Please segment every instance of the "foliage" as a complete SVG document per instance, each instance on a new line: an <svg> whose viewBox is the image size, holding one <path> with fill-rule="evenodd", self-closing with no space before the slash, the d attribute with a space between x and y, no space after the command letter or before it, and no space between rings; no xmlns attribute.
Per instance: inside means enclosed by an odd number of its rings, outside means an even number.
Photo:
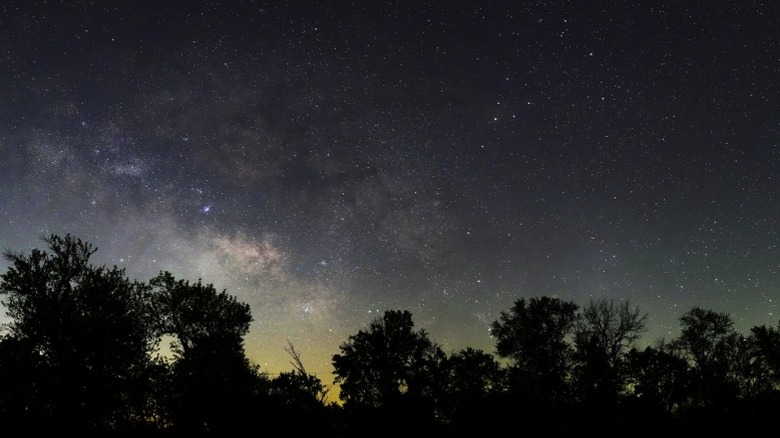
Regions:
<svg viewBox="0 0 780 438"><path fill-rule="evenodd" d="M149 303L153 317L155 330L158 335L170 335L174 337L172 349L176 357L169 383L169 402L168 409L171 421L176 429L188 432L222 432L235 427L236 413L251 397L252 382L256 377L256 371L246 358L243 346L243 338L248 331L252 318L249 306L239 302L225 291L217 292L213 285L176 279L168 272L163 272L149 282L152 291Z"/></svg>
<svg viewBox="0 0 780 438"><path fill-rule="evenodd" d="M0 293L6 297L3 302L12 321L9 325L9 333L3 341L4 364L24 371L17 375L25 385L12 395L25 416L39 419L59 428L86 428L104 430L140 422L146 417L147 397L151 380L148 356L154 342L143 305L144 289L139 284L128 280L121 269L91 266L89 259L96 250L89 244L68 235L63 238L53 235L43 240L48 244L49 251L33 250L29 256L8 252L4 253L11 265L2 277Z"/></svg>
<svg viewBox="0 0 780 438"><path fill-rule="evenodd" d="M443 354L439 346L432 342L424 330L415 331L411 313L406 310L387 310L381 318L374 319L365 330L360 331L339 347L341 353L333 355L333 365L336 383L341 383L341 398L347 403L373 407L386 406L404 394L424 395L430 392L428 377L438 365Z"/></svg>
<svg viewBox="0 0 780 438"><path fill-rule="evenodd" d="M476 423L480 422L485 413L480 411L494 396L503 392L506 385L504 371L492 355L481 350L468 347L449 356L443 361L442 368L444 370L443 381L440 385L444 393L439 397L439 404L440 414L445 421L462 425L467 422Z"/></svg>
<svg viewBox="0 0 780 438"><path fill-rule="evenodd" d="M638 306L632 306L628 300L617 304L612 300L600 299L591 301L582 309L581 316L575 327L576 362L575 369L578 391L583 400L592 403L615 403L624 387L624 357L627 351L639 338L645 327L646 314L642 313Z"/></svg>
<svg viewBox="0 0 780 438"><path fill-rule="evenodd" d="M341 437L364 436L371 433L462 436L515 434L525 428L546 427L550 436L568 436L576 432L621 437L639 420L645 426L628 434L640 436L720 432L758 435L774 428L774 415L780 405L780 331L775 327L754 326L747 337L737 333L730 315L696 307L680 316L680 337L640 349L635 345L644 331L647 315L627 301L592 300L583 308L555 297L520 298L490 326L497 356L509 360L502 366L491 353L468 347L447 355L424 329L416 330L409 310L388 310L339 346L339 352L331 358L344 407L327 403L328 387L304 368L300 353L289 343L292 370L270 378L246 358L243 341L253 320L249 306L210 284L180 280L165 270L147 283L127 280L123 269L91 265L95 247L74 237L45 237L46 250L35 249L27 255L10 252L4 254L10 266L0 278L0 295L11 320L0 340L0 418L6 428L34 433L68 432L141 435L235 435L259 424L296 434ZM172 358L162 357L155 352L163 338L172 338Z"/></svg>
<svg viewBox="0 0 780 438"><path fill-rule="evenodd" d="M229 350L233 354L243 352L243 338L248 331L253 318L248 304L238 302L236 298L225 291L217 292L212 284L203 284L199 279L195 284L185 280L176 280L170 272L162 272L149 282L153 292L150 302L155 321L155 328L158 335L173 335L175 339L173 350L181 359L200 354L208 354L217 348L221 354Z"/></svg>
<svg viewBox="0 0 780 438"><path fill-rule="evenodd" d="M752 327L750 333L745 342L745 348L746 352L742 357L740 365L741 376L743 380L742 391L742 396L753 396L772 391L780 382L780 330L763 325Z"/></svg>
<svg viewBox="0 0 780 438"><path fill-rule="evenodd" d="M686 407L691 375L689 371L688 363L681 357L671 351L665 344L662 343L656 347L648 346L643 350L632 348L626 355L627 390L631 396L646 406L654 409L658 409L664 412L675 413Z"/></svg>
<svg viewBox="0 0 780 438"><path fill-rule="evenodd" d="M514 392L523 394L523 398L554 404L569 398L569 372L574 351L567 339L572 333L579 316L577 312L579 308L575 303L544 296L528 300L522 299L517 300L509 311L501 312L500 319L491 324L491 333L496 339L496 351L500 357L512 359L513 367L510 371L510 386Z"/></svg>
<svg viewBox="0 0 780 438"><path fill-rule="evenodd" d="M682 329L679 338L673 341L673 347L679 350L689 361L694 370L691 389L694 406L722 405L735 398L739 391L736 366L739 362L739 355L745 352L743 338L735 331L733 321L728 314L698 307L694 307L680 317Z"/></svg>

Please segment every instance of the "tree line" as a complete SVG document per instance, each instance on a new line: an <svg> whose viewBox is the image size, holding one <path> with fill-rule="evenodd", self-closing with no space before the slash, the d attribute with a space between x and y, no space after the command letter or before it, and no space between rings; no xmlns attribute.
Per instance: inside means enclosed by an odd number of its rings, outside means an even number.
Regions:
<svg viewBox="0 0 780 438"><path fill-rule="evenodd" d="M312 433L328 437L437 434L446 436L543 431L542 436L565 436L574 433L598 433L602 436L676 436L714 432L750 436L772 430L772 417L780 406L780 331L774 327L754 326L746 336L737 332L730 315L694 306L680 317L680 336L642 348L636 346L646 327L647 314L627 300L595 299L583 305L549 296L518 299L489 326L496 345L494 353L472 348L447 353L424 329L416 329L409 310L389 310L343 342L331 359L342 404L327 403L328 388L304 367L299 352L289 345L293 369L272 378L247 359L243 342L252 321L250 307L210 284L181 280L164 271L147 282L130 281L122 268L92 265L93 246L71 235L44 237L47 248L24 254L5 251L9 267L0 279L0 291L9 321L0 340L0 420L5 429L31 433L93 432L108 435L211 435L277 428L294 435ZM159 351L167 341L171 354Z"/></svg>

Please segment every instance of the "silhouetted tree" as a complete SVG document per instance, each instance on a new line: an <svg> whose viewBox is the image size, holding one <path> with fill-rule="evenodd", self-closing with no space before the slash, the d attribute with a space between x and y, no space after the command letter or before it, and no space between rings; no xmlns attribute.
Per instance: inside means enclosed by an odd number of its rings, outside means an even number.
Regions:
<svg viewBox="0 0 780 438"><path fill-rule="evenodd" d="M8 420L27 423L28 428L47 427L57 431L118 430L143 425L151 415L148 411L151 376L151 364L148 356L156 339L149 327L145 307L144 289L140 283L128 281L122 269L91 266L90 259L97 248L74 237L52 235L44 239L49 251L34 250L28 255L4 252L10 266L0 282L0 294L5 296L4 304L12 320L2 344L2 368L14 373L12 385L2 385L0 399L13 417Z"/></svg>
<svg viewBox="0 0 780 438"><path fill-rule="evenodd" d="M502 391L505 385L504 374L499 364L492 355L477 349L468 347L449 356L444 363L447 379L446 384L447 394L453 399L478 401L491 392Z"/></svg>
<svg viewBox="0 0 780 438"><path fill-rule="evenodd" d="M268 381L267 392L269 396L269 405L265 408L265 412L270 413L268 423L273 423L282 428L289 434L296 436L306 436L315 434L319 436L335 436L337 430L335 417L338 407L327 401L328 389L317 376L306 371L299 353L288 340L288 346L286 350L291 357L292 371L282 372L276 377Z"/></svg>
<svg viewBox="0 0 780 438"><path fill-rule="evenodd" d="M307 372L303 364L300 354L288 340L288 346L286 350L292 359L293 371L282 372L275 378L271 382L271 392L273 396L286 406L291 406L305 411L318 409L326 404L328 389L317 376Z"/></svg>
<svg viewBox="0 0 780 438"><path fill-rule="evenodd" d="M336 384L340 382L340 396L346 407L365 415L380 414L394 418L394 423L386 424L401 428L402 422L412 422L416 425L431 421L435 396L438 382L436 376L440 374L441 363L445 355L439 346L431 340L425 330L415 331L411 313L407 311L389 310L380 318L373 319L366 330L361 330L339 346L340 352L332 357Z"/></svg>
<svg viewBox="0 0 780 438"><path fill-rule="evenodd" d="M613 300L599 299L590 301L581 311L581 317L575 327L576 365L576 377L579 394L582 400L591 404L615 403L624 388L623 363L624 355L644 331L647 314L641 312L639 306L632 306L628 300L617 304Z"/></svg>
<svg viewBox="0 0 780 438"><path fill-rule="evenodd" d="M538 407L542 407L564 402L570 400L570 382L573 348L567 337L571 335L578 318L578 307L575 303L544 296L527 300L522 298L517 300L509 311L501 312L500 319L491 324L491 333L496 339L496 349L499 357L512 359L512 365L509 371L509 385L513 393L521 395L528 402Z"/></svg>
<svg viewBox="0 0 780 438"><path fill-rule="evenodd" d="M733 321L729 315L698 307L693 307L680 318L682 328L680 336L672 342L674 347L679 349L690 362L694 369L691 394L695 405L706 407L715 405L721 406L735 400L738 395L738 386L735 376L735 366L738 362L738 358L745 350L741 337L735 330Z"/></svg>
<svg viewBox="0 0 780 438"><path fill-rule="evenodd" d="M745 339L746 353L741 357L743 361L739 364L742 378L742 396L750 397L771 392L780 384L780 330L763 325L751 327L750 335Z"/></svg>
<svg viewBox="0 0 780 438"><path fill-rule="evenodd" d="M272 379L270 391L272 396L278 401L284 405L307 411L313 410L325 405L326 401L327 388L323 384L321 380L317 376L297 370L281 372L276 378Z"/></svg>
<svg viewBox="0 0 780 438"><path fill-rule="evenodd" d="M732 419L732 424L739 425L739 434L746 436L770 436L777 433L777 414L780 410L780 390L778 386L780 378L780 332L775 328L762 325L751 328L749 336L743 339L744 352L737 357L737 370L740 393L740 401L729 410L729 415Z"/></svg>
<svg viewBox="0 0 780 438"><path fill-rule="evenodd" d="M74 237L46 237L47 251L34 250L28 255L4 252L10 267L0 278L0 293L10 320L0 337L0 419L4 428L36 433L82 433L148 435L156 431L172 434L241 434L259 420L266 426L298 434L347 438L371 433L462 436L507 434L519 428L548 428L550 437L577 434L621 435L638 420L650 425L632 435L657 436L680 426L679 434L721 432L757 435L773 430L780 401L780 330L767 326L753 327L747 338L737 333L730 315L695 307L680 317L682 329L678 339L641 350L632 347L643 331L647 315L627 302L597 299L581 309L574 303L551 297L519 299L490 326L498 356L510 360L503 368L492 355L469 347L447 356L424 330L416 330L409 311L387 311L341 345L331 360L344 408L326 402L327 388L304 368L300 353L288 342L293 370L271 379L248 361L243 342L253 318L248 305L206 283L178 280L165 271L145 284L128 280L123 269L92 266L90 259L96 248ZM162 339L171 338L171 358L156 354Z"/></svg>
<svg viewBox="0 0 780 438"><path fill-rule="evenodd" d="M683 358L669 349L667 345L662 342L656 347L649 346L642 350L632 348L626 355L626 377L629 394L647 410L651 411L657 409L669 413L676 413L683 409L687 408L691 376L688 362Z"/></svg>
<svg viewBox="0 0 780 438"><path fill-rule="evenodd" d="M163 272L149 282L152 291L151 304L152 314L155 318L155 328L158 335L170 335L174 337L171 347L174 357L170 386L169 415L175 430L182 432L222 432L241 429L248 413L243 411L253 396L252 389L258 376L257 368L251 365L244 352L243 338L248 331L252 318L249 306L223 291L218 293L213 285L176 279L168 272Z"/></svg>
<svg viewBox="0 0 780 438"><path fill-rule="evenodd" d="M462 431L465 427L471 432L484 431L487 424L496 420L494 416L499 399L499 395L503 393L506 384L504 371L492 355L481 350L468 347L451 355L444 360L442 367L445 373L443 377L443 393L438 397L439 403L439 411L444 420Z"/></svg>

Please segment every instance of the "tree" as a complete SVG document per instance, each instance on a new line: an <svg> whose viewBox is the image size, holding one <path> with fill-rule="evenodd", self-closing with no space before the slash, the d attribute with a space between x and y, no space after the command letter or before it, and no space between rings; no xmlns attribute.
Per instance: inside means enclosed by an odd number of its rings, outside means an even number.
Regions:
<svg viewBox="0 0 780 438"><path fill-rule="evenodd" d="M407 418L419 421L433 413L433 404L438 375L444 354L440 347L432 341L424 330L415 331L411 313L407 311L389 310L380 318L374 319L367 328L349 337L348 341L339 345L340 353L332 356L336 384L340 384L340 396L347 408L377 410L397 416L403 414Z"/></svg>
<svg viewBox="0 0 780 438"><path fill-rule="evenodd" d="M288 347L285 349L292 358L291 363L294 367L293 371L285 372L280 373L271 383L271 388L272 394L281 400L283 404L297 407L307 410L315 409L325 405L328 393L328 390L319 378L315 375L308 373L303 364L300 353L296 350L292 344L288 340Z"/></svg>
<svg viewBox="0 0 780 438"><path fill-rule="evenodd" d="M491 413L490 411L497 395L503 392L505 384L505 375L500 365L492 355L480 350L467 347L447 357L442 365L444 371L443 386L443 393L439 398L439 409L443 418L460 429L464 427L483 430Z"/></svg>
<svg viewBox="0 0 780 438"><path fill-rule="evenodd" d="M174 356L170 386L169 414L176 429L188 432L221 432L240 429L243 411L252 395L252 389L258 376L256 368L250 365L244 351L243 338L248 331L252 318L249 306L223 291L218 293L213 285L176 279L168 272L162 272L149 282L151 289L151 313L154 318L154 328L158 336L169 335L174 338L171 348Z"/></svg>
<svg viewBox="0 0 780 438"><path fill-rule="evenodd" d="M694 401L701 406L721 405L734 400L738 394L738 387L734 372L740 354L745 351L743 339L735 330L733 321L729 315L698 307L693 307L680 318L682 328L680 336L672 343L675 348L679 349L690 362L694 370L693 392Z"/></svg>
<svg viewBox="0 0 780 438"><path fill-rule="evenodd" d="M453 398L463 400L473 400L478 401L491 392L502 391L504 386L504 377L500 365L492 355L477 349L468 347L449 356L445 361L444 368L447 372L447 377L446 381L447 391Z"/></svg>
<svg viewBox="0 0 780 438"><path fill-rule="evenodd" d="M624 386L623 377L623 360L626 352L641 335L644 331L647 314L643 314L638 306L632 306L628 300L617 304L612 300L600 299L591 301L582 309L581 317L575 327L576 365L578 388L583 401L602 403L614 403Z"/></svg>
<svg viewBox="0 0 780 438"><path fill-rule="evenodd" d="M626 377L630 395L648 410L658 409L667 413L675 413L687 408L691 374L689 372L689 366L686 360L673 352L669 347L662 342L657 347L649 346L642 350L632 348L626 355Z"/></svg>
<svg viewBox="0 0 780 438"><path fill-rule="evenodd" d="M573 349L567 338L571 334L578 319L578 307L575 303L544 296L527 300L523 298L517 300L509 311L501 312L500 319L491 324L491 333L496 339L496 349L499 357L512 359L512 367L510 373L510 389L517 394L522 394L526 401L538 405L552 405L569 399L569 379Z"/></svg>
<svg viewBox="0 0 780 438"><path fill-rule="evenodd" d="M338 406L327 402L328 389L317 376L308 372L305 368L300 354L289 341L286 350L292 359L293 370L280 373L268 382L268 406L264 410L271 413L270 420L292 435L308 436L306 435L330 436L336 434L336 429L333 419Z"/></svg>
<svg viewBox="0 0 780 438"><path fill-rule="evenodd" d="M57 430L112 430L142 425L151 414L147 411L152 369L149 355L156 338L148 328L144 290L141 284L129 281L121 269L91 266L90 258L97 250L90 244L70 236L52 235L44 239L49 251L33 250L29 256L7 251L3 254L11 264L0 283L0 294L5 296L4 304L12 321L2 342L3 366L20 371L13 378L20 379L11 393L5 393L10 387L4 387L0 398L13 399L17 415L11 420L49 426Z"/></svg>
<svg viewBox="0 0 780 438"><path fill-rule="evenodd" d="M780 330L763 325L752 327L749 335L746 340L746 353L741 364L742 390L742 395L747 397L765 394L773 391L780 382Z"/></svg>
<svg viewBox="0 0 780 438"><path fill-rule="evenodd" d="M170 272L162 272L149 282L152 289L152 313L155 318L154 327L159 335L174 335L173 352L181 358L203 353L203 349L218 349L221 354L229 351L243 355L243 340L253 319L249 305L238 301L236 297L228 294L225 290L218 293L212 284L204 284L199 280L192 284L188 281L175 279Z"/></svg>

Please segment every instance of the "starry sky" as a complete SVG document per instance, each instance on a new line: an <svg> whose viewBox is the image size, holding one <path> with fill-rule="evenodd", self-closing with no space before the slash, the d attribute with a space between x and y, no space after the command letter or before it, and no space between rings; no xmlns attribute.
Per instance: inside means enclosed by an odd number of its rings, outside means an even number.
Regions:
<svg viewBox="0 0 780 438"><path fill-rule="evenodd" d="M215 284L250 305L255 318L245 342L249 357L269 373L292 370L287 341L299 351L306 369L331 382L331 358L340 344L386 310L409 309L415 322L449 353L468 346L494 352L488 326L517 299L548 295L585 305L592 297L631 301L649 314L644 342L677 335L680 316L694 305L730 313L741 333L758 324L778 325L780 289L780 57L778 4L772 1L383 1L212 1L57 2L12 0L0 3L0 247L21 252L43 247L41 235L70 233L97 246L93 263L124 267L129 278L146 281L165 269L179 278Z"/></svg>

